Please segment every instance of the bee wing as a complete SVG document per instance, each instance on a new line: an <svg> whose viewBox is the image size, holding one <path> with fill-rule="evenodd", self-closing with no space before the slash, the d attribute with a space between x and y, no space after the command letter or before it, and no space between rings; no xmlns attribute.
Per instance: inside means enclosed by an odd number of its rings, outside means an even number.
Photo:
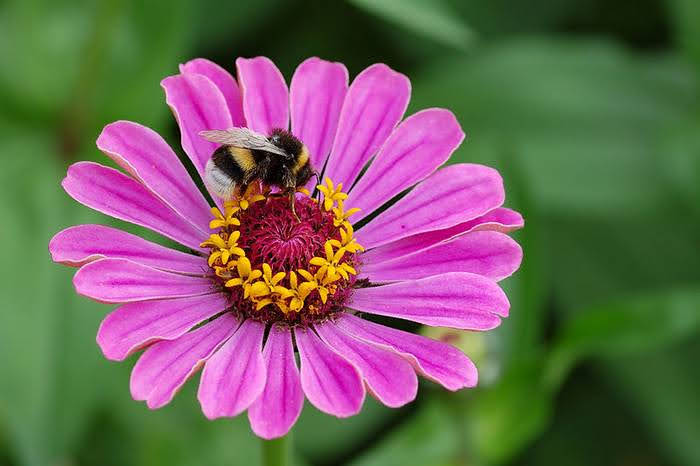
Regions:
<svg viewBox="0 0 700 466"><path fill-rule="evenodd" d="M207 140L216 143L249 149L261 150L277 154L283 156L287 156L284 151L270 142L266 136L255 132L247 128L232 128L225 130L215 130L203 131L198 134Z"/></svg>

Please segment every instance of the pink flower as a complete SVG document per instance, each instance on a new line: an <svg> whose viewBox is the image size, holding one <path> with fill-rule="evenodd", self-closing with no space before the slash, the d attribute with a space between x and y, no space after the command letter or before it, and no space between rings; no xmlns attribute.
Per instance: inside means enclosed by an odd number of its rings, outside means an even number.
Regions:
<svg viewBox="0 0 700 466"><path fill-rule="evenodd" d="M96 146L122 168L123 172L89 161L70 166L62 187L76 200L107 215L151 229L191 250L183 253L104 225L78 225L59 232L49 246L54 261L80 268L73 279L77 292L96 300L121 305L104 319L96 339L107 359L120 360L145 348L131 374L131 394L154 409L166 405L188 378L203 366L198 397L206 417L236 416L247 409L252 429L263 438L285 435L301 413L304 396L319 410L342 418L360 412L366 391L389 407L399 407L415 399L418 373L452 391L477 385L477 368L462 352L447 344L372 322L364 314L410 320L421 324L477 331L495 328L508 313L509 302L497 282L515 272L522 259L521 247L505 233L523 226L521 215L503 207L504 191L498 171L480 165L458 164L439 169L465 137L452 112L432 107L402 120L410 95L410 80L381 63L367 68L349 85L344 65L311 58L299 65L288 88L280 72L268 58L237 59L238 82L220 66L200 58L181 65L180 74L162 80L167 102L180 125L182 146L201 177L216 145L199 136L200 131L243 126L268 135L273 128L289 128L308 147L312 162L327 178L318 200L298 193L296 205L300 221L293 217L286 201L253 189L242 199L211 207L172 150L156 132L138 124L122 120L105 126ZM407 195L374 216L387 202L408 189Z"/></svg>

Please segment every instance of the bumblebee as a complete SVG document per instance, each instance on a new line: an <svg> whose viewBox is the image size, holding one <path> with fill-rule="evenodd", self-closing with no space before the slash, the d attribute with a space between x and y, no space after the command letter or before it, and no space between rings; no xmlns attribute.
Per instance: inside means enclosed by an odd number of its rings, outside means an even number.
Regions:
<svg viewBox="0 0 700 466"><path fill-rule="evenodd" d="M319 177L309 163L309 153L305 145L288 131L281 129L273 129L268 137L246 128L230 128L232 129L204 131L199 134L208 141L222 144L212 155L205 167L205 183L212 192L224 199L229 200L237 196L242 196L251 182L258 181L267 186L277 186L281 192L272 195L289 197L291 209L296 218L294 206L296 188L303 186L314 176Z"/></svg>

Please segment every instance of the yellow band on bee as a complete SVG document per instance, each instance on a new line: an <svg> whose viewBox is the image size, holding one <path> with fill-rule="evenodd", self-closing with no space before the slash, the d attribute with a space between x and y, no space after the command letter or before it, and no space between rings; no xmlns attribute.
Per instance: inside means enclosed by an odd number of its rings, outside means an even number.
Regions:
<svg viewBox="0 0 700 466"><path fill-rule="evenodd" d="M307 148L304 145L298 157L295 165L291 171L296 175L299 171L301 169L308 163L309 159L309 153Z"/></svg>
<svg viewBox="0 0 700 466"><path fill-rule="evenodd" d="M236 162L243 171L246 172L253 170L255 167L255 161L251 151L247 149L236 147L230 147L229 151Z"/></svg>

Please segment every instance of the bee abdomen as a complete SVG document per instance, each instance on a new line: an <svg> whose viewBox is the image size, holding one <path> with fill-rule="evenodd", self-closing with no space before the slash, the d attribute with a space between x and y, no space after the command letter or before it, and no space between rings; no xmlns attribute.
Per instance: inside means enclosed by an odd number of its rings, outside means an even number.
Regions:
<svg viewBox="0 0 700 466"><path fill-rule="evenodd" d="M229 199L233 196L236 185L241 183L244 176L244 172L234 157L228 146L222 146L215 151L211 158L207 163L205 170L205 183L212 192L222 198Z"/></svg>

